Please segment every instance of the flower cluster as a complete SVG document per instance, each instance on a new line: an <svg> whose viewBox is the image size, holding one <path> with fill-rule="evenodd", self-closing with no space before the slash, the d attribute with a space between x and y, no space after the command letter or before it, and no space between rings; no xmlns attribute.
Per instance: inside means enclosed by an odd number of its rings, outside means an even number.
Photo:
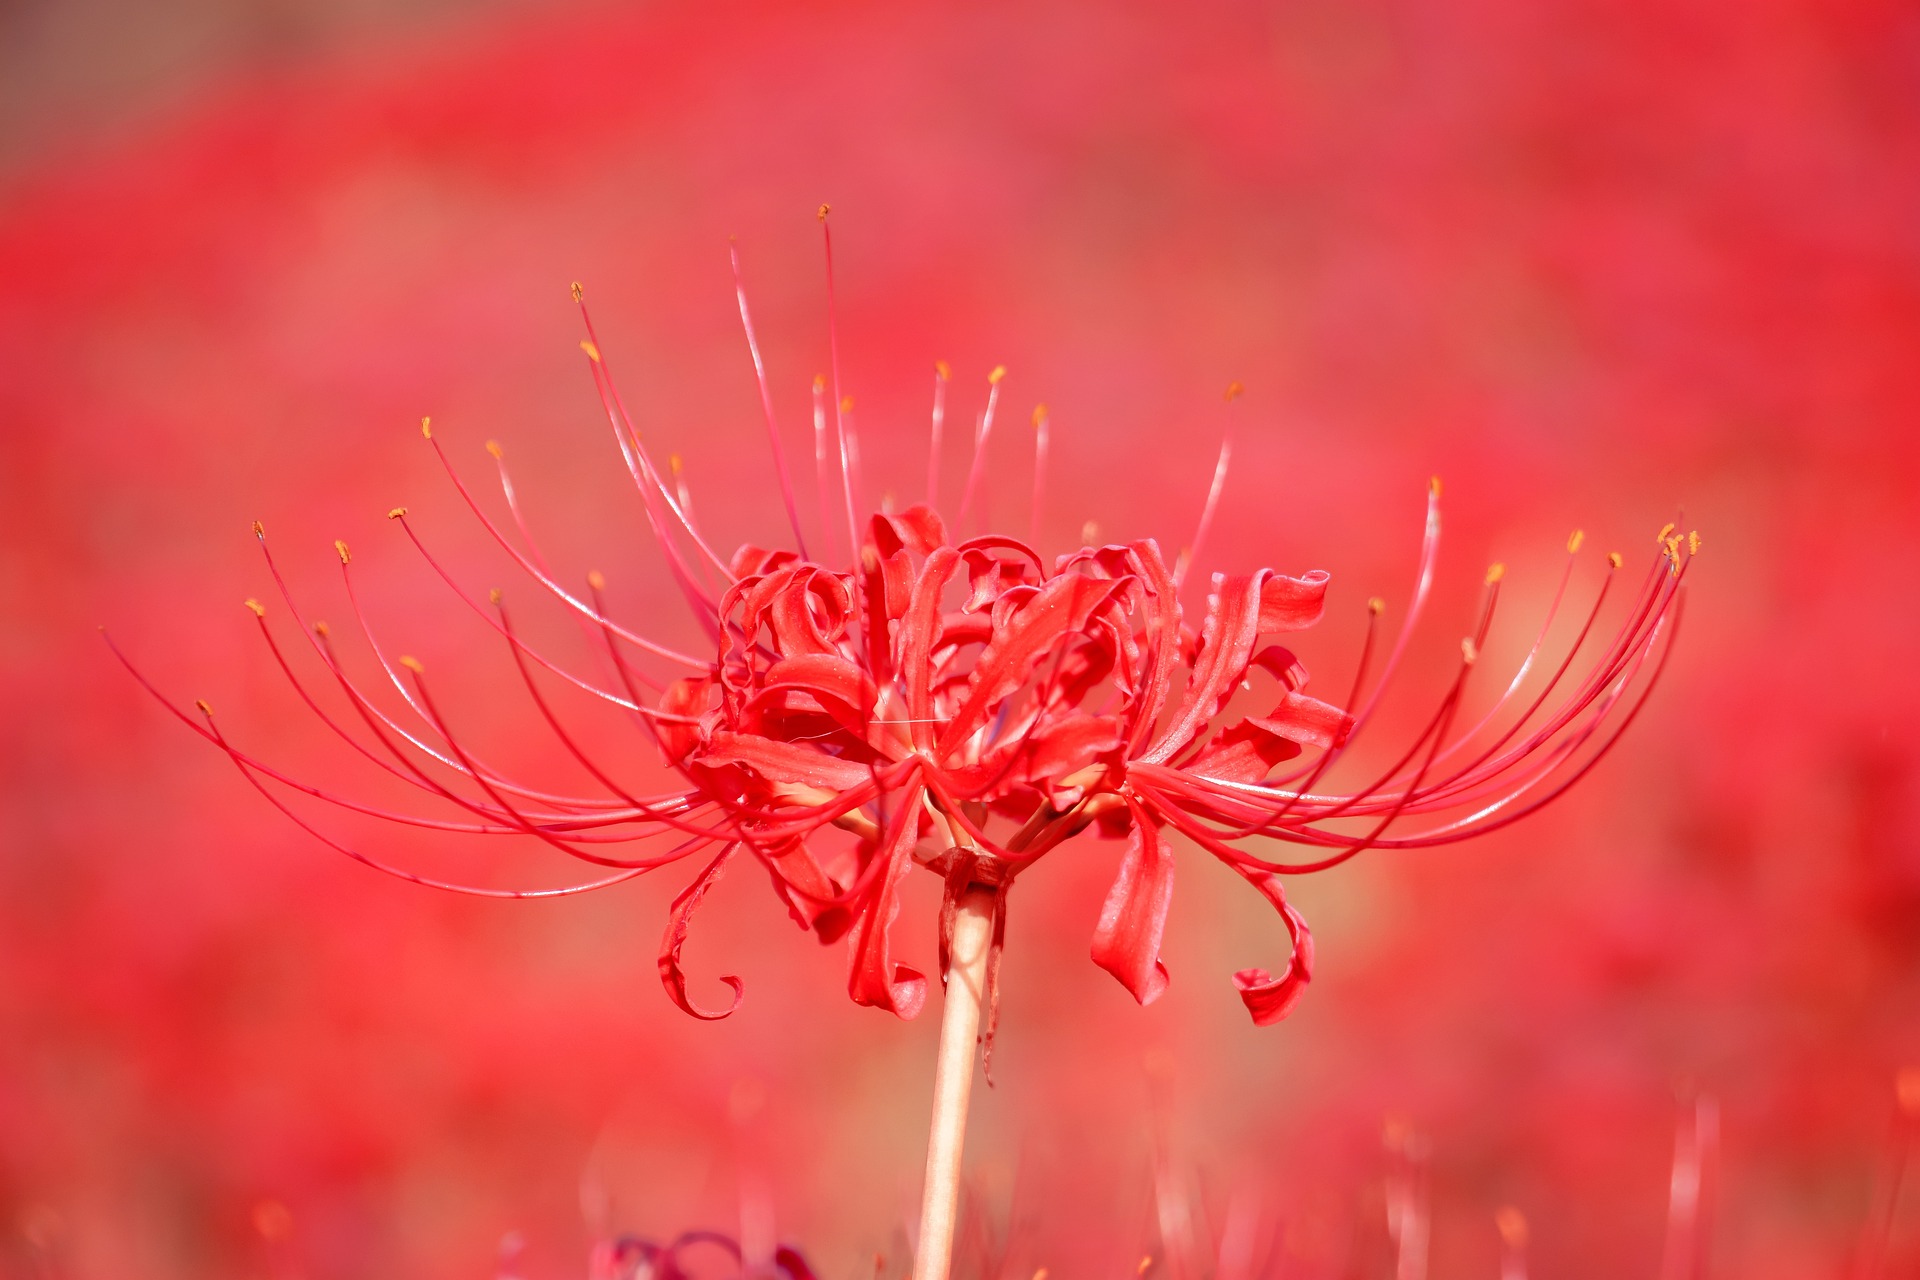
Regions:
<svg viewBox="0 0 1920 1280"><path fill-rule="evenodd" d="M1546 804L1594 766L1636 714L1668 654L1696 537L1662 530L1658 555L1609 635L1596 626L1622 563L1614 554L1584 623L1556 663L1541 660L1582 542L1576 532L1552 607L1518 672L1471 726L1461 726L1464 693L1495 612L1503 571L1489 570L1479 621L1426 727L1371 776L1339 790L1326 782L1366 727L1401 661L1434 582L1440 486L1432 485L1415 591L1396 638L1376 644L1382 602L1369 601L1367 634L1348 697L1336 704L1305 693L1307 669L1280 640L1322 618L1327 573L1214 575L1196 627L1180 599L1189 554L1171 564L1153 539L1085 546L1047 559L1030 540L999 534L957 538L930 503L859 518L858 443L847 402L816 380L814 430L823 527L835 488L845 515L845 561L809 554L743 292L741 308L795 544L718 556L696 522L677 465L663 473L635 431L587 318L588 364L660 549L711 648L682 653L611 617L597 572L580 592L558 581L530 537L509 538L462 482L427 421L421 428L473 511L510 557L605 646L609 678L600 683L560 667L520 637L498 591L482 604L430 555L400 507L390 512L438 573L505 638L538 718L602 786L604 796L563 796L511 778L477 758L448 728L416 660L390 657L360 616L372 652L406 707L389 710L346 673L324 625L307 621L267 555L285 601L359 722L357 731L327 713L295 674L257 601L247 602L288 679L326 726L417 792L466 812L459 822L380 810L292 778L228 740L203 702L201 722L176 710L287 815L350 857L420 883L495 896L542 896L601 887L695 855L705 862L672 906L658 965L673 1002L699 1018L727 1017L742 999L737 977L729 1006L710 1010L691 997L679 956L697 905L738 856L764 867L791 917L823 942L849 942L851 998L911 1018L925 1003L926 979L891 955L902 880L917 866L944 877L948 924L960 895L984 887L994 897L996 963L1008 888L1046 853L1080 836L1125 842L1092 942L1092 957L1146 1004L1168 986L1160 950L1173 888L1175 834L1227 864L1275 908L1291 944L1280 969L1244 968L1233 979L1255 1023L1274 1023L1291 1010L1313 973L1312 937L1283 892L1281 876L1328 869L1368 849L1434 846L1502 826ZM609 872L585 885L526 893L450 884L404 871L322 835L270 782L360 812L440 830L535 838ZM539 687L543 671L630 712L672 772L674 786L644 795L582 749ZM996 369L975 432L975 462L959 511L972 506L1002 386ZM950 374L937 367L933 424L936 460ZM490 445L515 524L527 528L498 447ZM1276 861L1255 852L1278 840L1308 848L1302 860ZM1226 472L1225 451L1191 552L1197 550ZM666 846L638 857L609 851L650 839ZM350 596L353 556L337 544ZM1045 410L1035 420L1044 475Z"/></svg>

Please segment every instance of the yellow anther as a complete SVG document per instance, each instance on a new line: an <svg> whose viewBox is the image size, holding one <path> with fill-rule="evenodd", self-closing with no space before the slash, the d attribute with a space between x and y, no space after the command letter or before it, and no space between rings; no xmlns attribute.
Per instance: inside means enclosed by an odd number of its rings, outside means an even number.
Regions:
<svg viewBox="0 0 1920 1280"><path fill-rule="evenodd" d="M1656 545L1664 545L1672 534L1676 526L1672 521L1663 526L1656 535Z"/></svg>
<svg viewBox="0 0 1920 1280"><path fill-rule="evenodd" d="M1920 1067L1908 1067L1901 1070L1896 1077L1896 1095L1900 1108L1910 1118L1920 1118Z"/></svg>
<svg viewBox="0 0 1920 1280"><path fill-rule="evenodd" d="M1383 599L1379 597L1372 597L1367 602L1367 607L1368 611L1371 615L1378 616L1383 613L1385 607L1385 603Z"/></svg>
<svg viewBox="0 0 1920 1280"><path fill-rule="evenodd" d="M1701 545L1701 538L1697 530L1688 532L1687 538L1688 546L1690 555L1698 555Z"/></svg>
<svg viewBox="0 0 1920 1280"><path fill-rule="evenodd" d="M403 517L407 514L407 508L404 506L397 506L387 511L387 518L391 520Z"/></svg>
<svg viewBox="0 0 1920 1280"><path fill-rule="evenodd" d="M1616 551L1608 553L1608 562L1610 567L1614 569L1620 568L1623 562L1623 558L1619 552Z"/></svg>
<svg viewBox="0 0 1920 1280"><path fill-rule="evenodd" d="M485 450L497 461L502 461L504 456L502 447L496 440L488 440L484 446Z"/></svg>
<svg viewBox="0 0 1920 1280"><path fill-rule="evenodd" d="M1143 1255L1138 1264L1136 1271L1137 1275L1143 1275L1151 1268L1153 1261L1153 1257L1149 1254Z"/></svg>
<svg viewBox="0 0 1920 1280"><path fill-rule="evenodd" d="M1233 402L1243 394L1245 389L1242 383L1236 380L1229 383L1224 392L1224 400L1229 403Z"/></svg>
<svg viewBox="0 0 1920 1280"><path fill-rule="evenodd" d="M204 716L211 718L213 714L213 710L210 704L204 699L196 699L195 704L196 708L200 710Z"/></svg>
<svg viewBox="0 0 1920 1280"><path fill-rule="evenodd" d="M258 600L253 598L248 598L243 602L245 607L249 610L257 617L264 617L265 609Z"/></svg>
<svg viewBox="0 0 1920 1280"><path fill-rule="evenodd" d="M343 540L336 539L334 545L340 560L343 565L349 564L351 559L349 547Z"/></svg>
<svg viewBox="0 0 1920 1280"><path fill-rule="evenodd" d="M431 420L429 416L423 416L420 421L423 438L432 439L431 428Z"/></svg>
<svg viewBox="0 0 1920 1280"><path fill-rule="evenodd" d="M313 629L316 635L324 639L330 636L330 629L328 624L323 620L317 620L313 625Z"/></svg>
<svg viewBox="0 0 1920 1280"><path fill-rule="evenodd" d="M853 397L849 395L842 398L839 408L842 413L852 412L854 405Z"/></svg>
<svg viewBox="0 0 1920 1280"><path fill-rule="evenodd" d="M1466 637L1461 640L1461 650L1464 662L1468 665L1474 664L1477 660L1479 653L1477 646L1471 637Z"/></svg>
<svg viewBox="0 0 1920 1280"><path fill-rule="evenodd" d="M583 301L584 295L584 291L582 283L576 280L571 283L570 288L570 292L573 300L577 303Z"/></svg>
<svg viewBox="0 0 1920 1280"><path fill-rule="evenodd" d="M264 538L264 528L262 522L256 520L252 522L252 530L257 538Z"/></svg>
<svg viewBox="0 0 1920 1280"><path fill-rule="evenodd" d="M1034 409L1031 416L1032 424L1037 428L1048 418L1048 406L1044 403L1039 403Z"/></svg>
<svg viewBox="0 0 1920 1280"><path fill-rule="evenodd" d="M683 461L680 455L676 453L669 454L669 462L671 474L677 479L680 477L683 471Z"/></svg>
<svg viewBox="0 0 1920 1280"><path fill-rule="evenodd" d="M813 381L813 392L817 395L825 391L827 384L827 380L824 374L817 374Z"/></svg>
<svg viewBox="0 0 1920 1280"><path fill-rule="evenodd" d="M935 361L934 367L937 377L942 381L949 381L951 377L951 367L945 359Z"/></svg>
<svg viewBox="0 0 1920 1280"><path fill-rule="evenodd" d="M1577 553L1584 541L1584 530L1575 529L1571 534L1566 544L1568 553Z"/></svg>
<svg viewBox="0 0 1920 1280"><path fill-rule="evenodd" d="M1495 1224L1502 1239L1509 1248L1516 1250L1524 1248L1528 1239L1528 1225L1525 1217L1517 1207L1509 1205L1501 1208L1495 1213Z"/></svg>
<svg viewBox="0 0 1920 1280"><path fill-rule="evenodd" d="M600 362L601 356L597 347L591 340L582 340L579 345L588 358L596 363Z"/></svg>
<svg viewBox="0 0 1920 1280"><path fill-rule="evenodd" d="M1048 1280L1049 1272L1047 1267L1043 1266L1038 1267L1030 1280Z"/></svg>
<svg viewBox="0 0 1920 1280"><path fill-rule="evenodd" d="M400 665L417 676L424 674L424 666L418 659L410 655L402 655L398 660Z"/></svg>
<svg viewBox="0 0 1920 1280"><path fill-rule="evenodd" d="M1098 544L1099 536L1099 526L1095 521L1089 520L1083 523L1080 537L1083 546L1093 546Z"/></svg>
<svg viewBox="0 0 1920 1280"><path fill-rule="evenodd" d="M599 570L590 570L587 575L587 581L590 589L596 592L604 591L606 585L606 580Z"/></svg>
<svg viewBox="0 0 1920 1280"><path fill-rule="evenodd" d="M1442 483L1440 477L1436 476L1430 477L1429 485L1430 497L1437 498L1441 495L1442 489Z"/></svg>
<svg viewBox="0 0 1920 1280"><path fill-rule="evenodd" d="M1005 365L997 365L989 374L987 379L990 385L997 385L1006 375L1007 371Z"/></svg>
<svg viewBox="0 0 1920 1280"><path fill-rule="evenodd" d="M1487 569L1485 576L1485 584L1491 586L1502 580L1506 571L1506 565L1496 562Z"/></svg>
<svg viewBox="0 0 1920 1280"><path fill-rule="evenodd" d="M1665 553L1677 563L1679 559L1679 549L1682 541L1677 535L1665 539Z"/></svg>
<svg viewBox="0 0 1920 1280"><path fill-rule="evenodd" d="M830 204L823 202L818 206L817 215L818 219L824 221L828 216L830 212Z"/></svg>
<svg viewBox="0 0 1920 1280"><path fill-rule="evenodd" d="M490 603L496 606L501 604L503 597L503 593L498 587L489 589L488 597Z"/></svg>

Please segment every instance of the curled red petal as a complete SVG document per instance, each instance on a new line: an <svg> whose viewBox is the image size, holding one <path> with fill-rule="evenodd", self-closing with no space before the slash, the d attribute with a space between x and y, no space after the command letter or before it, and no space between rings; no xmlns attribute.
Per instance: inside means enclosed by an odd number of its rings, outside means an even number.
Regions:
<svg viewBox="0 0 1920 1280"><path fill-rule="evenodd" d="M1247 670L1258 634L1263 583L1271 574L1263 569L1253 576L1217 577L1200 637L1201 651L1194 660L1191 678L1185 695L1172 720L1143 758L1153 764L1171 759L1193 741L1237 689Z"/></svg>
<svg viewBox="0 0 1920 1280"><path fill-rule="evenodd" d="M1143 1006L1157 999L1169 985L1169 974L1159 955L1173 889L1173 863L1171 850L1152 820L1129 802L1131 821L1127 851L1105 902L1092 944L1093 962L1114 975Z"/></svg>
<svg viewBox="0 0 1920 1280"><path fill-rule="evenodd" d="M659 710L670 714L697 717L707 710L712 680L707 677L689 677L672 681L660 696ZM698 748L700 738L698 725L661 720L656 727L657 740L668 764L673 765L681 763Z"/></svg>
<svg viewBox="0 0 1920 1280"><path fill-rule="evenodd" d="M899 910L898 884L912 865L911 852L918 834L921 799L926 787L918 781L896 794L897 809L885 834L884 845L873 854L887 861L861 905L850 940L852 962L848 993L856 1003L887 1009L903 1019L915 1018L924 1005L927 993L927 979L909 966L893 964L890 947L890 928Z"/></svg>
<svg viewBox="0 0 1920 1280"><path fill-rule="evenodd" d="M1292 950L1287 967L1277 979L1265 968L1249 968L1234 973L1234 983L1255 1024L1261 1026L1271 1025L1285 1018L1299 1001L1312 977L1314 949L1311 933L1302 917L1286 900L1278 877L1268 872L1243 870L1242 875L1278 909L1289 934Z"/></svg>
<svg viewBox="0 0 1920 1280"><path fill-rule="evenodd" d="M809 786L835 792L855 789L869 782L873 774L867 765L833 756L808 746L785 742L750 734L716 731L706 751L699 756L699 762L713 767L740 763L772 784Z"/></svg>
<svg viewBox="0 0 1920 1280"><path fill-rule="evenodd" d="M743 1001L743 982L736 976L722 976L719 980L733 989L732 1001L726 1009L718 1011L704 1009L694 1003L687 992L686 977L680 966L680 955L694 912L707 892L718 880L737 849L737 845L729 843L672 902L658 963L663 983L669 996L680 1009L700 1019L717 1020L731 1016Z"/></svg>
<svg viewBox="0 0 1920 1280"><path fill-rule="evenodd" d="M1318 623L1324 611L1324 599L1330 575L1324 570L1314 570L1297 577L1275 574L1267 577L1260 589L1258 630L1263 634L1304 629Z"/></svg>

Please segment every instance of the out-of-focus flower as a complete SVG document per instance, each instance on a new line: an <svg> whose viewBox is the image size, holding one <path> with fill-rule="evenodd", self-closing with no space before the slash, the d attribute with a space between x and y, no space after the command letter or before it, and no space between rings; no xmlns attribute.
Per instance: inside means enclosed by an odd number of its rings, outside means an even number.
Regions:
<svg viewBox="0 0 1920 1280"><path fill-rule="evenodd" d="M590 1255L588 1280L687 1280L690 1275L711 1273L689 1265L683 1255L712 1252L741 1269L744 1259L739 1243L727 1235L709 1231L686 1231L664 1246L631 1234L597 1244ZM757 1272L777 1280L815 1280L815 1274L799 1250L781 1245L774 1254L771 1272Z"/></svg>
<svg viewBox="0 0 1920 1280"><path fill-rule="evenodd" d="M288 678L325 725L403 782L468 814L457 822L381 810L296 780L228 740L203 702L197 731L225 751L262 794L321 839L362 862L433 887L500 896L536 896L435 881L380 862L320 833L267 784L404 824L483 835L529 835L609 873L552 895L602 887L697 854L706 864L673 903L658 966L673 1002L699 1018L727 1017L743 997L737 977L729 1006L710 1010L690 996L679 956L695 909L741 852L764 867L793 919L825 943L849 940L852 999L912 1018L925 1002L925 977L891 957L900 881L917 865L945 878L943 954L955 904L972 887L993 891L997 966L1008 887L1043 855L1082 833L1127 842L1093 938L1092 955L1144 1005L1168 986L1160 951L1173 885L1175 831L1241 874L1279 913L1291 946L1283 969L1243 968L1233 979L1256 1024L1274 1023L1291 1011L1312 975L1313 943L1279 876L1329 869L1370 848L1438 845L1508 824L1554 799L1605 755L1650 691L1669 646L1698 536L1661 530L1658 555L1611 635L1595 635L1622 558L1614 553L1590 612L1552 671L1523 696L1568 589L1582 537L1576 532L1553 604L1519 670L1476 723L1460 730L1462 698L1493 619L1504 568L1490 569L1476 629L1461 642L1457 673L1422 730L1364 783L1340 790L1325 782L1373 716L1431 593L1439 531L1439 481L1432 483L1414 596L1373 685L1368 683L1382 601L1368 602L1368 633L1344 707L1306 694L1307 669L1277 638L1320 621L1330 576L1323 572L1214 575L1197 630L1180 597L1229 469L1224 447L1198 531L1171 566L1153 538L1081 548L1047 559L1030 541L996 532L957 539L934 509L940 478L930 472L928 503L866 515L851 402L822 376L813 391L822 544L809 549L743 291L739 300L794 536L792 548L743 547L723 558L699 526L678 466L657 466L629 416L590 322L582 348L661 553L710 647L700 653L671 648L609 616L597 571L579 592L555 579L528 532L498 447L489 445L523 540L509 538L465 486L426 419L421 429L474 513L509 556L604 642L611 676L604 684L561 668L517 633L498 591L482 606L427 550L399 507L391 511L432 567L507 639L536 715L607 793L563 796L505 776L455 736L415 658L390 658L353 600L367 643L407 709L390 715L341 666L325 625L307 622L275 567L276 583L360 722L358 733L327 714L293 673L258 601L247 602ZM581 749L538 686L538 668L631 713L679 780L672 789L644 794ZM962 525L985 486L984 448L993 433L1005 370L995 369L975 434L975 458L957 509ZM1306 860L1274 862L1247 849L1261 839L1310 847ZM950 373L936 367L933 431L937 457ZM1048 419L1035 410L1036 474L1044 478ZM656 839L668 847L636 856L608 851ZM352 553L336 543L351 597Z"/></svg>

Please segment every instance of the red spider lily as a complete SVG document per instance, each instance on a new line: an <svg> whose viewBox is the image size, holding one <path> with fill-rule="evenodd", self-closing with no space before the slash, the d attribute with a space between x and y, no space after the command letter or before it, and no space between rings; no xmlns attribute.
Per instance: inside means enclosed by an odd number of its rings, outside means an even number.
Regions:
<svg viewBox="0 0 1920 1280"><path fill-rule="evenodd" d="M658 965L670 997L690 1015L720 1019L740 1005L740 979L726 1009L706 1010L691 997L679 958L694 910L741 853L764 867L794 920L826 942L849 940L852 999L912 1018L925 1003L926 979L890 955L901 881L917 865L945 878L945 927L961 894L978 886L993 891L997 964L1008 886L1046 853L1078 835L1127 841L1093 938L1092 955L1144 1005L1164 992L1169 977L1159 954L1173 888L1173 832L1223 861L1273 904L1291 942L1283 969L1243 968L1233 979L1256 1024L1285 1018L1312 977L1313 941L1279 877L1331 868L1367 849L1433 846L1504 826L1556 798L1599 761L1638 712L1669 654L1697 536L1661 531L1657 557L1611 637L1594 633L1622 560L1616 555L1575 639L1537 689L1522 697L1571 580L1578 533L1540 635L1503 692L1468 730L1455 732L1469 678L1492 623L1503 571L1489 570L1478 623L1431 718L1384 770L1346 791L1325 784L1367 725L1402 659L1433 585L1440 485L1432 485L1413 599L1374 684L1367 683L1382 606L1376 599L1346 708L1305 694L1307 670L1277 639L1321 619L1327 573L1214 575L1197 630L1179 598L1187 567L1203 540L1228 467L1225 448L1191 549L1171 567L1153 539L1082 548L1046 560L1030 541L996 533L955 540L931 503L860 517L859 442L837 376L815 380L814 438L823 523L837 488L849 554L839 565L808 550L743 289L739 304L796 545L718 555L695 521L686 488L657 465L634 428L590 323L582 348L661 553L711 648L688 654L646 638L608 615L597 572L580 593L557 581L530 537L498 448L491 447L520 542L486 515L423 419L423 432L476 516L509 556L605 644L611 687L563 669L520 638L497 591L484 606L438 564L398 507L391 512L434 570L504 636L539 718L608 794L564 796L514 780L476 756L450 730L415 659L389 657L360 612L348 549L337 543L345 583L373 655L406 706L389 712L344 671L325 625L306 621L268 553L275 583L358 720L358 730L329 715L296 676L257 601L248 601L266 642L302 700L335 733L400 781L465 813L458 821L378 809L297 780L229 741L202 702L203 724L176 710L287 816L348 857L421 884L496 897L552 896L601 887L698 854L706 864L673 903ZM269 783L358 812L435 830L533 837L607 872L588 883L546 891L489 890L426 878L369 857L318 832ZM536 667L630 713L678 779L669 790L640 794L583 751L539 689ZM981 492L1004 371L994 370L959 511L962 521ZM1248 849L1273 839L1309 847L1305 861L1273 861ZM936 456L950 374L937 366L933 426ZM1267 702L1237 707L1259 673L1275 687ZM1044 408L1034 416L1042 476L1047 437ZM644 839L668 844L638 857L615 851Z"/></svg>

